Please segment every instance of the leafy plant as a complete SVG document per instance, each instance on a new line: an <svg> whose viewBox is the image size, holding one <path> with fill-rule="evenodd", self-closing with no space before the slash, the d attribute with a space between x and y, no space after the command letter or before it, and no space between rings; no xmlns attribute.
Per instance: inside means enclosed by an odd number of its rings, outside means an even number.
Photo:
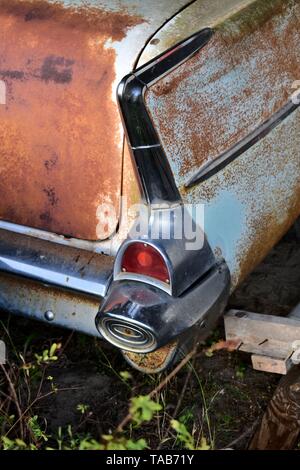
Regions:
<svg viewBox="0 0 300 470"><path fill-rule="evenodd" d="M144 439L140 439L134 442L132 439L128 439L124 436L118 438L111 435L103 435L102 437L103 443L99 443L94 440L89 440L87 439L82 441L80 445L79 450L143 450L147 448L147 443Z"/></svg>
<svg viewBox="0 0 300 470"><path fill-rule="evenodd" d="M37 450L36 445L32 444L27 445L22 439L17 438L13 440L12 440L5 436L4 436L0 439L2 440L3 450Z"/></svg>
<svg viewBox="0 0 300 470"><path fill-rule="evenodd" d="M246 371L246 366L243 364L241 364L237 367L236 372L236 377L240 379L244 379Z"/></svg>
<svg viewBox="0 0 300 470"><path fill-rule="evenodd" d="M120 376L123 380L127 381L132 380L132 374L128 371L122 371L120 372Z"/></svg>
<svg viewBox="0 0 300 470"><path fill-rule="evenodd" d="M57 353L61 347L61 344L53 343L49 349L45 349L42 353L41 355L35 353L35 357L38 365L44 364L48 364L48 363L57 361L58 359Z"/></svg>
<svg viewBox="0 0 300 470"><path fill-rule="evenodd" d="M130 412L132 416L132 420L138 425L139 425L146 421L151 421L155 412L159 411L163 408L159 403L155 402L147 395L142 395L132 398L131 401Z"/></svg>
<svg viewBox="0 0 300 470"><path fill-rule="evenodd" d="M28 419L28 426L34 437L36 441L40 441L41 439L47 442L48 441L48 437L47 436L42 430L38 422L38 416L36 415Z"/></svg>
<svg viewBox="0 0 300 470"><path fill-rule="evenodd" d="M89 409L89 405L83 404L78 404L76 408L78 412L79 411L82 414L86 414Z"/></svg>

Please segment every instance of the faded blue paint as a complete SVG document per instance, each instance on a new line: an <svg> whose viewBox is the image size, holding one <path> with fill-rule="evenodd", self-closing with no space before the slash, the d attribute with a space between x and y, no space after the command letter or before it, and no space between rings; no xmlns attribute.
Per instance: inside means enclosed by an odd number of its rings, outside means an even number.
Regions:
<svg viewBox="0 0 300 470"><path fill-rule="evenodd" d="M208 238L209 243L217 255L222 254L221 256L225 258L230 271L234 272L236 268L236 247L238 246L241 235L245 229L246 217L242 202L237 199L234 193L229 190L221 189L214 199L208 202L204 199L200 199L200 203L204 205L204 230Z"/></svg>
<svg viewBox="0 0 300 470"><path fill-rule="evenodd" d="M205 222L204 229L212 248L223 256L227 262L233 278L233 288L239 282L244 258L252 252L254 258L265 254L255 252L257 245L264 236L262 229L265 233L266 245L266 253L279 237L278 232L281 226L286 227L291 216L291 209L300 214L300 201L297 197L297 190L299 196L300 177L300 108L293 113L267 136L213 177L191 189L187 194L183 194L184 201L189 204L197 202L205 205Z"/></svg>

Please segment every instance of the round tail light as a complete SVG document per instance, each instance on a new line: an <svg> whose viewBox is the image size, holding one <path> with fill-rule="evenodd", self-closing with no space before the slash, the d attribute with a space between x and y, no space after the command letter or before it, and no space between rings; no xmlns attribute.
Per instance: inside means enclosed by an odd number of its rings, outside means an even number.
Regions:
<svg viewBox="0 0 300 470"><path fill-rule="evenodd" d="M165 261L162 255L153 247L145 243L136 242L129 245L123 255L121 263L121 268L122 272L126 272L134 274L138 274L156 279L165 283L170 283L170 275Z"/></svg>

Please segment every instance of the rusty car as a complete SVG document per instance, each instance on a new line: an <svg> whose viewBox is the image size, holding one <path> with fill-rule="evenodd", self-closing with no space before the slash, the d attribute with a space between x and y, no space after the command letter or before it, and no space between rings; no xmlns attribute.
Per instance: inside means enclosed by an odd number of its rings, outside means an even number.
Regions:
<svg viewBox="0 0 300 470"><path fill-rule="evenodd" d="M287 231L300 214L300 98L300 0L4 0L0 0L0 306L2 310L91 335L116 346L132 366L147 373L162 371L210 333L221 318L230 295Z"/></svg>

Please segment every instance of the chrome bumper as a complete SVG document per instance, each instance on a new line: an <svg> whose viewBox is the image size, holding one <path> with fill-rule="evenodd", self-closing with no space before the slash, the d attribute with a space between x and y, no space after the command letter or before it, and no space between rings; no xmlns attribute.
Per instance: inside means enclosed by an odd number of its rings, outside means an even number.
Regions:
<svg viewBox="0 0 300 470"><path fill-rule="evenodd" d="M94 297L77 293L73 291L69 290L58 289L49 285L45 285L23 278L0 272L0 310L5 310L17 315L21 315L31 319L38 320L51 323L52 325L70 329L94 336L101 337L95 326L95 320L101 301L100 297Z"/></svg>
<svg viewBox="0 0 300 470"><path fill-rule="evenodd" d="M108 256L71 248L45 241L6 231L0 229L0 309L23 315L91 335L100 336L95 326L95 319L101 303L106 294L111 281L114 259Z"/></svg>
<svg viewBox="0 0 300 470"><path fill-rule="evenodd" d="M94 253L72 248L27 236L22 235L3 230L0 230L0 271L32 279L40 282L50 284L62 288L70 289L79 292L100 297L104 297L108 288L112 274L114 258L104 255Z"/></svg>

